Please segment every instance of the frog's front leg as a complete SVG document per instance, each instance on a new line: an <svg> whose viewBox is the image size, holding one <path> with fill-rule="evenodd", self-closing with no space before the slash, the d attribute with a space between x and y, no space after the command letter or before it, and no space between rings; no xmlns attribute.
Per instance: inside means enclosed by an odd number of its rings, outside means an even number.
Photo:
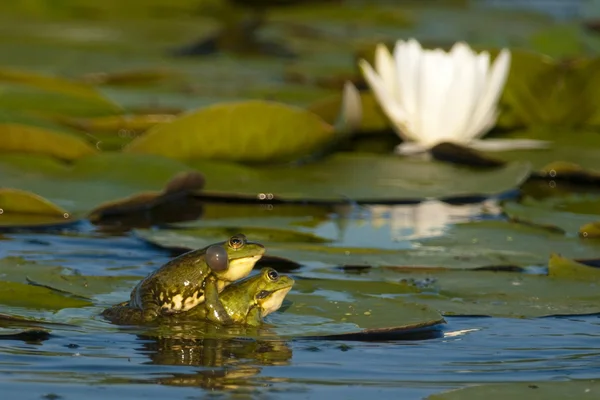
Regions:
<svg viewBox="0 0 600 400"><path fill-rule="evenodd" d="M248 312L245 323L246 325L256 327L261 325L262 323L262 314L259 308L258 307L254 307Z"/></svg>
<svg viewBox="0 0 600 400"><path fill-rule="evenodd" d="M210 321L222 325L229 325L233 324L233 321L225 309L219 298L217 283L215 279L206 279L204 290L205 300L204 302L207 313L206 317Z"/></svg>

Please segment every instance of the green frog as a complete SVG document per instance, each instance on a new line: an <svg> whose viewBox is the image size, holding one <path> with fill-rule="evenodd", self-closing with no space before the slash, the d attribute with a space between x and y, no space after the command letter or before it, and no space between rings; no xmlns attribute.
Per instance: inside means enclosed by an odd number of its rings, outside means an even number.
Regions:
<svg viewBox="0 0 600 400"><path fill-rule="evenodd" d="M222 324L227 325L233 324L238 325L258 326L262 323L262 319L271 313L279 309L286 295L291 289L295 282L292 278L286 275L280 275L275 269L266 267L261 269L260 273L235 282L226 288L219 296L221 302L228 316L228 321L224 317ZM178 314L175 318L182 318L186 320L195 319L208 319L211 310L204 305L200 305L183 314Z"/></svg>
<svg viewBox="0 0 600 400"><path fill-rule="evenodd" d="M264 246L258 243L249 242L243 234L238 234L223 242L188 252L171 260L139 282L131 293L130 300L107 309L101 314L106 318L117 323L151 322L159 317L185 312L202 303L207 310L207 319L220 324L229 322L229 317L219 298L219 293L231 283L247 276L265 252Z"/></svg>
<svg viewBox="0 0 600 400"><path fill-rule="evenodd" d="M237 325L260 326L263 318L280 308L283 300L295 282L290 276L278 274L273 268L263 268L260 273L233 283L225 288L219 295L219 299L224 309L225 314L219 320L219 325ZM203 320L210 320L211 309L205 304L200 304L186 312L164 316L172 319L168 322ZM117 305L104 311L109 319L122 323L135 324L143 322L142 309L131 309L123 315L118 309L123 305Z"/></svg>

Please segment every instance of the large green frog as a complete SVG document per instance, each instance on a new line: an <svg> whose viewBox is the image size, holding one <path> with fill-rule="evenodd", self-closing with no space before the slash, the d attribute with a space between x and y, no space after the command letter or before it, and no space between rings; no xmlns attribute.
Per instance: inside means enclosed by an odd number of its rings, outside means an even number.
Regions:
<svg viewBox="0 0 600 400"><path fill-rule="evenodd" d="M185 312L202 303L207 310L207 319L219 323L227 323L230 319L219 298L219 293L230 283L247 276L266 250L261 244L247 241L244 235L240 234L232 237L227 241L189 252L173 259L145 278L131 292L130 300L116 305L104 311L102 315L113 322L122 323L136 323L139 318L144 322L150 322L158 317Z"/></svg>
<svg viewBox="0 0 600 400"><path fill-rule="evenodd" d="M257 326L261 324L263 318L280 308L283 300L294 284L294 280L286 275L280 275L272 268L262 268L259 274L237 281L226 288L219 296L228 316L228 321L223 317L223 324L240 324L252 326ZM185 313L174 317L187 320L194 319L206 319L211 310L202 304Z"/></svg>
<svg viewBox="0 0 600 400"><path fill-rule="evenodd" d="M286 295L292 288L294 281L291 277L278 274L273 268L263 268L259 274L235 282L228 286L220 293L219 298L225 313L219 321L219 325L239 325L258 326L262 323L262 319L271 313L279 309ZM122 323L135 324L143 322L142 310L130 308L127 313L122 313L123 305L117 305L106 310L104 314L109 319L115 322ZM211 308L204 303L184 312L165 317L169 323L176 321L210 320Z"/></svg>

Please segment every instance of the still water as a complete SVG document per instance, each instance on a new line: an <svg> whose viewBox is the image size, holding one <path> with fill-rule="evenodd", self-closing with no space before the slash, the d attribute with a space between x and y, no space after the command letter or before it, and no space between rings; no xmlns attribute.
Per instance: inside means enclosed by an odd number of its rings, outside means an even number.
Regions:
<svg viewBox="0 0 600 400"><path fill-rule="evenodd" d="M530 319L448 317L444 337L418 341L394 341L372 342L315 340L255 341L239 339L156 339L107 324L96 316L99 308L86 308L73 311L82 323L71 326L55 327L48 338L16 338L0 341L0 382L3 399L103 399L109 397L142 399L187 398L256 398L323 399L333 398L360 399L371 396L382 398L420 399L446 390L482 383L532 381L557 381L600 378L600 317L596 315ZM8 233L0 243L0 257L15 256L75 268L83 273L101 275L143 275L170 258L165 251L151 247L129 234L114 236L96 234L92 227L85 224L67 232L41 233ZM401 236L442 235L447 224L482 217L481 207L465 206L453 208L453 212L440 213L437 220L434 212L424 213L430 217L420 221L414 207L402 210L359 209L358 216L369 214L374 224L350 224L341 236L331 225L323 224L321 235L338 235L340 244L353 246L366 237L384 247L403 247ZM108 302L122 300L126 293L115 293L103 299ZM440 205L426 205L430 212ZM292 273L302 276L302 268Z"/></svg>

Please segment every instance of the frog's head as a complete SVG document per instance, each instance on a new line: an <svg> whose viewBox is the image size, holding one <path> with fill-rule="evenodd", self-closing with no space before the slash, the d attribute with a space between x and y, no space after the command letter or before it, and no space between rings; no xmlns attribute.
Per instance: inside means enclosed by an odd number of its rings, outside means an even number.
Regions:
<svg viewBox="0 0 600 400"><path fill-rule="evenodd" d="M292 287L295 282L292 278L286 275L280 275L277 271L272 268L263 268L249 287L248 290L252 295L254 304L261 308L261 313L263 317L279 309L285 297Z"/></svg>
<svg viewBox="0 0 600 400"><path fill-rule="evenodd" d="M246 276L250 273L257 261L262 257L265 252L263 244L247 241L246 236L242 234L238 234L233 236L227 241L207 247L205 260L207 264L218 278L223 281L233 282Z"/></svg>

